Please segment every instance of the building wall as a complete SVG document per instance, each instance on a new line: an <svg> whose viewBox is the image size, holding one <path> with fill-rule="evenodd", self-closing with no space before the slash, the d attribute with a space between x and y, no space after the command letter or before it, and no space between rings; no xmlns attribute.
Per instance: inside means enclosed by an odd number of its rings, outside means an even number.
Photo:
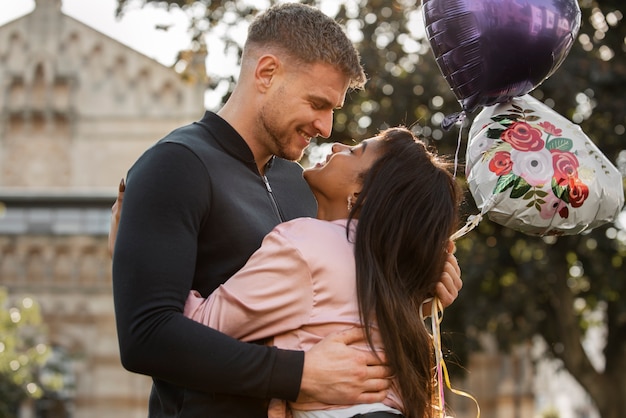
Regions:
<svg viewBox="0 0 626 418"><path fill-rule="evenodd" d="M203 112L203 85L187 83L174 71L61 13L59 0L39 0L34 12L0 27L0 190L4 188L112 190L127 169L143 150L174 128L199 118Z"/></svg>

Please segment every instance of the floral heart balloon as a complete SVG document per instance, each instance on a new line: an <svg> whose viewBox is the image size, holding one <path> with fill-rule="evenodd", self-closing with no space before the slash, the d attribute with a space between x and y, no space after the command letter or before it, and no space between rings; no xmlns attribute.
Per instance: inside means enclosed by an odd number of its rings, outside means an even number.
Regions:
<svg viewBox="0 0 626 418"><path fill-rule="evenodd" d="M624 204L624 192L621 174L584 133L582 129L530 95L526 95L507 102L484 108L474 120L470 129L466 160L466 175L470 190L481 212L497 223L531 235L569 235L588 230L615 219Z"/></svg>

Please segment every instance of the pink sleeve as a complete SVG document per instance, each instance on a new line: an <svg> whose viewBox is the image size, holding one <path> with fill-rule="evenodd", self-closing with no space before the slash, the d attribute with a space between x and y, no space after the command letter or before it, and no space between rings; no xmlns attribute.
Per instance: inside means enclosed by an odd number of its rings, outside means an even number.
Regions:
<svg viewBox="0 0 626 418"><path fill-rule="evenodd" d="M302 255L293 244L275 229L264 240L261 247L251 256L246 265L206 299L202 298L197 292L191 291L185 306L184 315L242 341L252 341L278 335L284 332L298 328L309 320L313 301L313 294L310 270Z"/></svg>

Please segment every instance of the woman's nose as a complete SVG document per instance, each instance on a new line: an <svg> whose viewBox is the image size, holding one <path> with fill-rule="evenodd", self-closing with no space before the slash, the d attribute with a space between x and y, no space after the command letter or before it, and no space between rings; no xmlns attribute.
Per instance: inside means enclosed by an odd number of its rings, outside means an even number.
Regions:
<svg viewBox="0 0 626 418"><path fill-rule="evenodd" d="M332 154L340 152L346 149L348 147L344 144L340 143L333 143L331 147Z"/></svg>

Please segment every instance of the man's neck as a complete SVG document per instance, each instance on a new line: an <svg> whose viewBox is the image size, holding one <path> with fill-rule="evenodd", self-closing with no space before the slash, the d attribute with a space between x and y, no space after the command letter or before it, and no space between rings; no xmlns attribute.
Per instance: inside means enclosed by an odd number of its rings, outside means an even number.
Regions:
<svg viewBox="0 0 626 418"><path fill-rule="evenodd" d="M230 99L217 113L217 114L236 130L246 143L250 149L252 153L259 172L263 176L265 173L267 164L274 155L268 153L261 149L261 148L255 139L254 135L249 126L254 126L253 122L241 116L246 112L236 112Z"/></svg>

